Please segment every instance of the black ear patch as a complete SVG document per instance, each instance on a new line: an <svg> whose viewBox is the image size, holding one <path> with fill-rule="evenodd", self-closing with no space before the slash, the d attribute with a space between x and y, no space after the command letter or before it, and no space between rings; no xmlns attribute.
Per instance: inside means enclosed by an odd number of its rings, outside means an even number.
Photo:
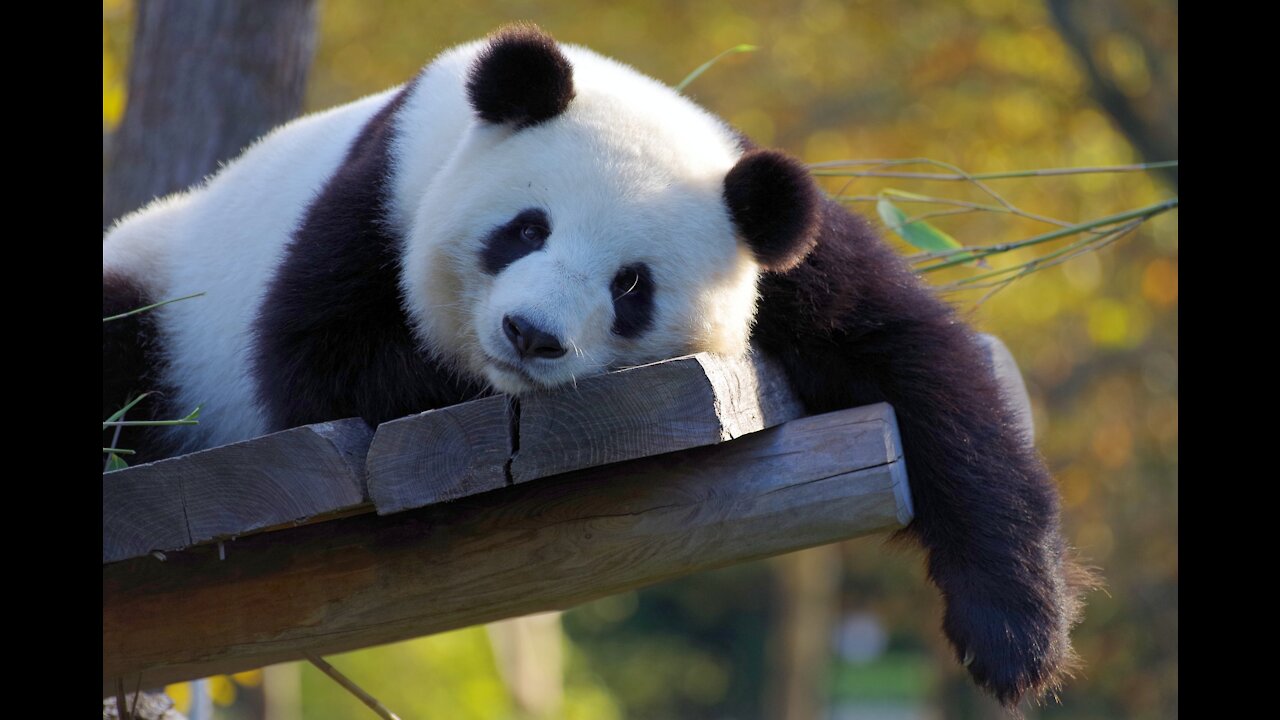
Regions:
<svg viewBox="0 0 1280 720"><path fill-rule="evenodd" d="M733 222L760 264L768 271L782 272L797 266L816 245L821 213L820 192L805 167L797 160L781 152L773 150L752 150L745 153L727 175L724 182L724 197Z"/></svg>
<svg viewBox="0 0 1280 720"><path fill-rule="evenodd" d="M494 124L512 123L518 128L532 126L559 115L574 97L572 66L552 38L535 25L519 24L501 28L490 37L488 46L479 53L471 68L467 84L467 91L471 105L481 119Z"/></svg>

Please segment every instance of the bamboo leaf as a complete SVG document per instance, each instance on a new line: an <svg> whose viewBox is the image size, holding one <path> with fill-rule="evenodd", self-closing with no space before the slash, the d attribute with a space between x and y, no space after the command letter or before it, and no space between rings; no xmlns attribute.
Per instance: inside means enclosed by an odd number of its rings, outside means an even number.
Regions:
<svg viewBox="0 0 1280 720"><path fill-rule="evenodd" d="M112 414L104 423L103 427L104 431L108 427L107 423L111 423L119 420L124 414L151 393L143 393L132 400L119 410Z"/></svg>
<svg viewBox="0 0 1280 720"><path fill-rule="evenodd" d="M710 60L704 63L690 73L679 83L673 88L678 92L683 92L686 87L706 71L723 58L733 54L756 51L759 47L747 44L740 44L721 53Z"/></svg>
<svg viewBox="0 0 1280 720"><path fill-rule="evenodd" d="M922 219L908 222L908 216L886 196L882 196L877 203L877 211L882 221L893 231L914 247L929 252L939 252L958 249L964 247L951 236ZM972 254L962 253L956 256L957 261L971 259Z"/></svg>

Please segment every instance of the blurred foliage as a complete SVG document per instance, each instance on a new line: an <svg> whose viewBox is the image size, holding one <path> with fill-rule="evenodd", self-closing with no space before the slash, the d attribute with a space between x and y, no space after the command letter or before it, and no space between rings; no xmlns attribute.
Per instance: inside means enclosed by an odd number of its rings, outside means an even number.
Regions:
<svg viewBox="0 0 1280 720"><path fill-rule="evenodd" d="M326 0L307 106L319 110L404 81L440 50L514 20L534 20L563 41L580 43L674 84L711 57L743 43L760 49L724 57L685 92L762 143L783 148L810 162L853 159L929 157L978 172L1139 162L1143 160L1090 96L1089 81L1040 3L1030 0L854 2L827 0L686 3L676 0L536 3L526 0L426 3L409 1ZM1106 576L1107 592L1094 593L1075 639L1085 667L1057 704L1033 712L1043 718L1094 717L1164 718L1177 716L1178 576L1178 215L1161 214L1120 243L1035 274L969 311L975 324L1002 337L1020 362L1032 399L1039 446L1062 487L1067 535ZM571 717L760 717L772 605L768 561L697 576L583 606L565 615ZM887 664L863 672L902 693L916 692L946 717L977 717L984 711L938 632L941 605L913 553L887 553L875 539L844 543L846 609L877 614L890 630ZM344 671L405 717L507 718L512 714L481 630L475 629L338 657ZM1163 0L1115 2L1132 22L1097 36L1091 57L1139 111L1176 128L1176 119L1150 109L1177 105L1177 4ZM1148 205L1177 193L1151 173L992 180L1008 200L1033 212L1076 222ZM103 129L107 133L122 116L131 6L127 0L103 0ZM966 246L1015 240L1046 231L1042 222L976 212L930 220ZM970 186L923 181L823 178L831 193L873 197L887 189L983 201ZM363 717L354 700L310 668L304 676L306 718ZM866 678L851 680L843 667L833 675L832 698L858 693ZM973 295L954 296L960 307L974 308ZM854 207L874 218L874 201ZM920 657L936 676L920 678Z"/></svg>

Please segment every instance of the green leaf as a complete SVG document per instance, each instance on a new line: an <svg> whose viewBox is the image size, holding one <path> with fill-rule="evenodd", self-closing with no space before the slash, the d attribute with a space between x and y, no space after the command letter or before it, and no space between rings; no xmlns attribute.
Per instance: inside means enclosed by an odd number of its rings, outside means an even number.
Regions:
<svg viewBox="0 0 1280 720"><path fill-rule="evenodd" d="M882 195L877 204L877 211L881 219L890 229L916 248L929 252L937 252L963 248L961 244L949 235L924 220L908 221L908 216L887 197Z"/></svg>
<svg viewBox="0 0 1280 720"><path fill-rule="evenodd" d="M112 453L108 458L104 472L110 472L127 468L128 465L119 455Z"/></svg>
<svg viewBox="0 0 1280 720"><path fill-rule="evenodd" d="M108 423L114 423L124 416L127 411L131 409L139 402L151 393L147 392L138 396L129 402L122 408L111 415L104 423L103 427L104 431L108 427Z"/></svg>
<svg viewBox="0 0 1280 720"><path fill-rule="evenodd" d="M756 51L759 47L747 44L740 44L721 53L710 60L704 63L690 73L679 83L673 88L678 92L683 92L686 87L721 59L732 54Z"/></svg>

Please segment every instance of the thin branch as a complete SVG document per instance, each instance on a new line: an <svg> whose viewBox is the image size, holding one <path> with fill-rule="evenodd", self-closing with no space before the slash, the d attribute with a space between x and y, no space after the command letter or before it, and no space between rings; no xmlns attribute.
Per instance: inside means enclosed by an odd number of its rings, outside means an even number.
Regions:
<svg viewBox="0 0 1280 720"><path fill-rule="evenodd" d="M983 257L1031 246L1073 235L1095 228L1103 227L1135 219L1145 220L1179 206L1177 197L1152 205L1101 218L1018 241L983 247L968 247L934 253L935 259L964 254L964 257L955 258L921 268L917 272L926 273L970 262L975 257Z"/></svg>
<svg viewBox="0 0 1280 720"><path fill-rule="evenodd" d="M389 710L379 701L361 688L326 661L320 656L308 654L307 658L311 663L352 694L384 720L400 720L400 718Z"/></svg>
<svg viewBox="0 0 1280 720"><path fill-rule="evenodd" d="M170 299L142 307L120 314L103 318L103 322L109 322L145 312L168 304L205 295L205 292L200 292L191 295Z"/></svg>
<svg viewBox="0 0 1280 720"><path fill-rule="evenodd" d="M154 421L121 421L103 422L104 430L108 427L132 427L155 426L167 426L194 425L199 424L197 420L180 419L178 420Z"/></svg>
<svg viewBox="0 0 1280 720"><path fill-rule="evenodd" d="M759 47L748 44L741 44L722 52L698 67L691 72L673 88L679 93L683 93L684 89L706 71L723 58L733 54L756 51Z"/></svg>
<svg viewBox="0 0 1280 720"><path fill-rule="evenodd" d="M1091 237L1082 239L1056 251L1021 264L962 279L939 287L942 292L953 292L989 288L994 288L976 303L975 307L1013 282L1034 272L1058 265L1087 252L1098 251L1112 244L1135 230L1142 224L1143 220L1139 219L1111 231L1101 237ZM1011 277L994 280L990 278L1009 273L1017 273Z"/></svg>
<svg viewBox="0 0 1280 720"><path fill-rule="evenodd" d="M926 159L911 159L907 160L878 160L834 161L808 164L814 176L855 177L874 177L939 181L972 181L1108 173L1139 172L1178 167L1178 161L1166 161L1125 165L1059 168L1050 168L982 173L965 173L957 170L951 173L889 172L874 170L833 170L833 168L858 167L864 165L878 165L889 166L909 164L934 164L942 166L939 162Z"/></svg>
<svg viewBox="0 0 1280 720"><path fill-rule="evenodd" d="M117 683L117 693L116 697L117 713L120 720L128 720L129 716L127 705L127 698L125 692L124 681L123 677L119 677Z"/></svg>

